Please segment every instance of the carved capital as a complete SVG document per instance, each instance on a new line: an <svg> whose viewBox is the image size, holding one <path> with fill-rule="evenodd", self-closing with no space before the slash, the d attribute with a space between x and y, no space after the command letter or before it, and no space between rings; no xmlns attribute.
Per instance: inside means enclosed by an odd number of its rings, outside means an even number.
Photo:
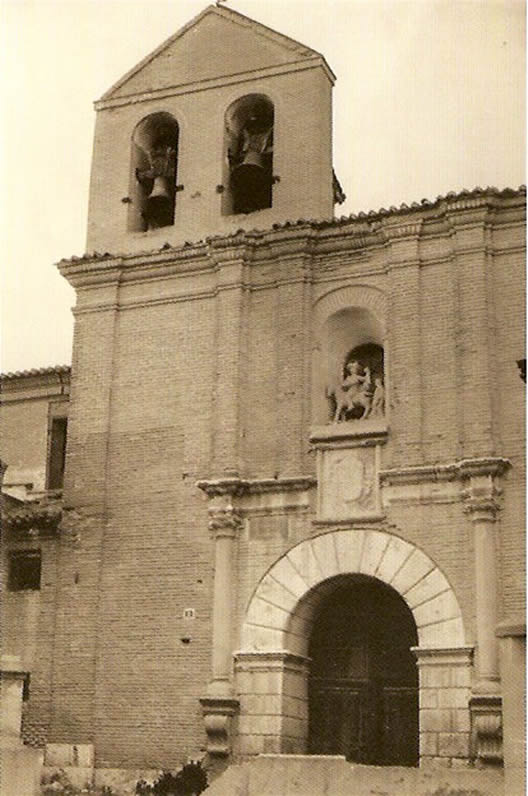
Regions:
<svg viewBox="0 0 528 796"><path fill-rule="evenodd" d="M461 460L458 464L458 469L461 477L465 484L463 495L465 502L464 510L470 515L473 522L494 522L500 507L498 500L502 490L498 487L497 479L509 466L509 461L502 458L491 458Z"/></svg>
<svg viewBox="0 0 528 796"><path fill-rule="evenodd" d="M497 499L501 491L496 485L491 475L470 476L466 487L463 491L463 496L465 501L464 512L468 513L473 523L486 522L494 522L496 518L497 512L501 509Z"/></svg>
<svg viewBox="0 0 528 796"><path fill-rule="evenodd" d="M239 706L239 701L233 698L219 697L204 697L200 699L202 707L205 728L207 736L207 750L211 756L225 756L229 755L231 747L231 729L232 717L238 712Z"/></svg>
<svg viewBox="0 0 528 796"><path fill-rule="evenodd" d="M476 696L471 699L470 704L472 723L472 740L474 757L484 764L494 764L502 762L503 758L502 705L501 697L496 695Z"/></svg>
<svg viewBox="0 0 528 796"><path fill-rule="evenodd" d="M209 529L215 534L217 538L222 536L231 538L234 537L242 525L242 519L240 514L230 504L226 507L217 509L211 509L209 512Z"/></svg>

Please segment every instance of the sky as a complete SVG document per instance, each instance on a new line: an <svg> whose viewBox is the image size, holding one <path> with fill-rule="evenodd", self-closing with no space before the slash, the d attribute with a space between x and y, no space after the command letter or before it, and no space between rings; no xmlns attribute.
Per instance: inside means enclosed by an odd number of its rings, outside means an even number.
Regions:
<svg viewBox="0 0 528 796"><path fill-rule="evenodd" d="M525 8L522 0L229 0L228 6L323 53L338 79L334 91L334 166L348 200L336 210L340 215L398 205L478 186L515 187L525 182ZM3 114L0 130L2 293L0 371L7 372L71 362L74 292L53 265L62 258L84 253L94 116L93 102L134 65L208 5L204 2L189 0L0 0L0 88Z"/></svg>

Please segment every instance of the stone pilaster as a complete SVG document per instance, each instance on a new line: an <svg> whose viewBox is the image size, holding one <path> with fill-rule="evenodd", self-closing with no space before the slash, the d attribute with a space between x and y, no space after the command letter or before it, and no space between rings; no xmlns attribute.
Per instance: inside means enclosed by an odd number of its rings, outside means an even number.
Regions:
<svg viewBox="0 0 528 796"><path fill-rule="evenodd" d="M477 680L473 687L473 695L471 701L473 755L483 763L498 762L502 759L502 717L499 669L499 652L495 632L498 614L496 521L499 508L498 497L501 493L496 480L508 466L507 460L496 458L465 460L460 467L462 476L465 481L465 510L472 521L474 537L477 634Z"/></svg>
<svg viewBox="0 0 528 796"><path fill-rule="evenodd" d="M495 372L493 290L492 278L493 266L490 248L489 200L485 196L459 197L447 204L446 219L451 229L452 252L457 271L458 288L457 295L458 311L457 346L457 393L461 439L460 446L461 452L479 456L488 455L493 448L496 419L499 415L493 385L498 383Z"/></svg>
<svg viewBox="0 0 528 796"><path fill-rule="evenodd" d="M242 523L241 517L233 505L233 497L237 490L237 484L235 480L230 490L228 485L223 489L217 490L210 488L210 482L200 483L201 488L208 493L210 498L209 515L209 528L214 536L215 553L214 557L215 563L213 604L212 673L206 696L201 699L205 727L207 735L207 749L210 754L223 756L230 754L231 744L231 721L238 709L238 702L233 693L233 652L232 648L233 626L234 585L235 581L234 560L236 537Z"/></svg>
<svg viewBox="0 0 528 796"><path fill-rule="evenodd" d="M420 240L421 220L406 223L392 219L382 224L381 229L387 251L387 266L389 273L390 306L387 318L386 334L392 343L386 365L387 382L390 386L391 423L394 433L392 448L393 463L399 465L405 463L419 465L422 457L421 449L423 418L422 404L421 335L420 321L421 313ZM390 329L391 318L398 318L398 328ZM398 391L397 385L405 385Z"/></svg>
<svg viewBox="0 0 528 796"><path fill-rule="evenodd" d="M246 308L245 293L245 247L237 244L235 239L224 241L211 242L209 254L215 265L217 273L216 298L216 329L217 371L214 408L215 416L214 426L215 430L213 458L214 471L219 476L236 477L240 475L242 467L240 456L240 449L243 384L244 377L242 364L246 342L245 327Z"/></svg>

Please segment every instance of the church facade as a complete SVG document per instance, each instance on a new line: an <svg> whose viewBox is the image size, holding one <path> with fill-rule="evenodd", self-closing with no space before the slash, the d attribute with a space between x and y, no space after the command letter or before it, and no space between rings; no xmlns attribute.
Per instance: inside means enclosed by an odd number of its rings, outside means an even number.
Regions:
<svg viewBox="0 0 528 796"><path fill-rule="evenodd" d="M524 386L517 363L524 355L525 190L479 189L338 220L332 211L343 195L331 165L331 70L321 55L228 9L212 5L128 74L96 104L97 113L86 256L60 261L59 270L77 291L72 367L5 377L4 421L17 430L23 416L35 418L34 447L6 436L6 572L38 555L40 581L8 589L9 616L24 627L24 642L9 640L29 675L25 721L46 746L46 764L112 780L120 772L175 767L189 757L202 757L219 767L260 754L343 755L350 761L379 766L522 768L524 621ZM212 55L211 41L226 43ZM22 474L32 465L41 476Z"/></svg>

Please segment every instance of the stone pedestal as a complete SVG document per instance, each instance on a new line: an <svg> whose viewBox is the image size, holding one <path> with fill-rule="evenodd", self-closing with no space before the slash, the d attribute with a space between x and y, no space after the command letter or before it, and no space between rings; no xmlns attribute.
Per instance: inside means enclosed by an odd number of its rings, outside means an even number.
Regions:
<svg viewBox="0 0 528 796"><path fill-rule="evenodd" d="M308 686L309 660L304 656L285 651L267 652L236 652L236 673L237 691L240 697L239 743L238 753L242 756L270 753L306 754L308 734Z"/></svg>
<svg viewBox="0 0 528 796"><path fill-rule="evenodd" d="M420 767L436 766L449 767L468 763L470 752L470 722L469 703L471 692L471 664L473 647L447 648L449 649L415 647L413 651L416 657L419 671L420 743Z"/></svg>
<svg viewBox="0 0 528 796"><path fill-rule="evenodd" d="M95 761L94 744L79 744L47 743L45 753L45 764L44 775L47 780L60 772L60 778L67 784L80 789L88 789L93 785L95 769Z"/></svg>

